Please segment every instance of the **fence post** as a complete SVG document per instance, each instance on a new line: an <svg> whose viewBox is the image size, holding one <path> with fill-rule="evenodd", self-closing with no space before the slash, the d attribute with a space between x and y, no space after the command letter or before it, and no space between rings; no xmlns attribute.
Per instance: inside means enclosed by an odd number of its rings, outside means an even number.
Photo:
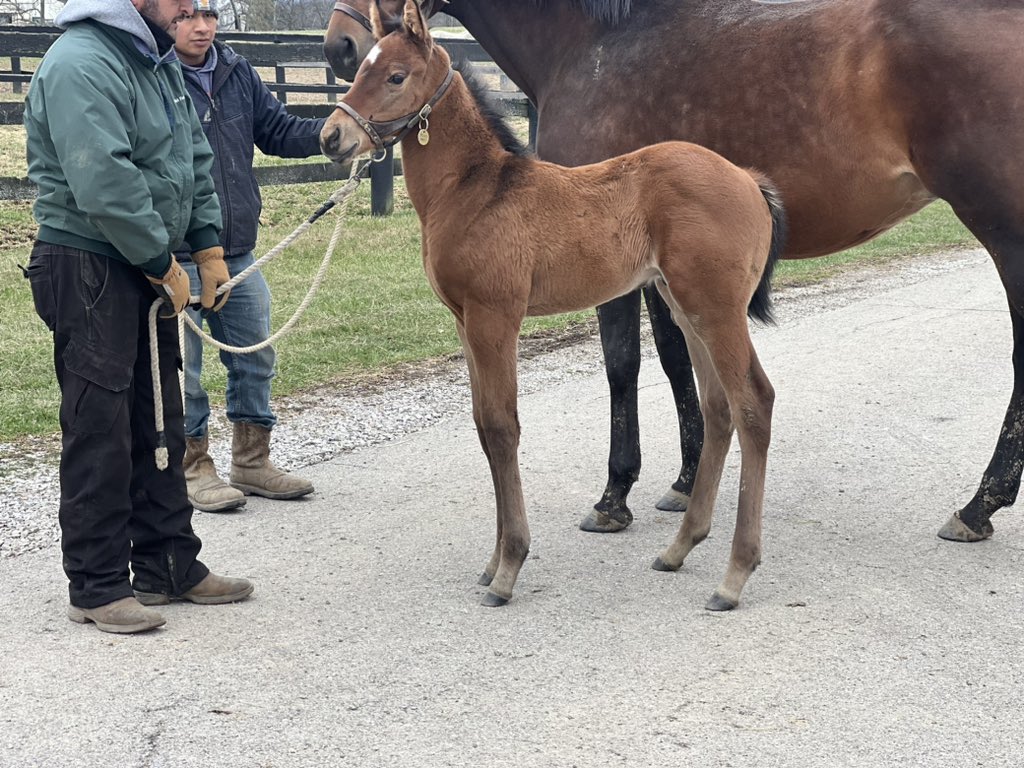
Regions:
<svg viewBox="0 0 1024 768"><path fill-rule="evenodd" d="M394 202L394 168L393 149L389 147L386 151L383 162L371 163L370 175L371 187L371 214L375 216L387 216L393 212Z"/></svg>
<svg viewBox="0 0 1024 768"><path fill-rule="evenodd" d="M286 69L279 64L275 66L275 80L278 85L282 85L286 83ZM276 91L276 95L279 101L283 104L287 104L287 89L279 88Z"/></svg>
<svg viewBox="0 0 1024 768"><path fill-rule="evenodd" d="M10 57L12 74L22 74L20 57L15 57ZM13 93L18 94L22 93L22 84L16 81L12 85L12 89Z"/></svg>

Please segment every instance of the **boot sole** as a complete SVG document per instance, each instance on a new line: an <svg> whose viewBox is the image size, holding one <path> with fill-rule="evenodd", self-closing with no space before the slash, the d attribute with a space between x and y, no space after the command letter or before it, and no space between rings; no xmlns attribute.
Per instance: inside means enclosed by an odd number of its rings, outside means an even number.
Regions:
<svg viewBox="0 0 1024 768"><path fill-rule="evenodd" d="M218 504L202 504L189 497L189 501L196 510L204 512L223 512L239 508L246 504L246 499L234 500L229 501Z"/></svg>
<svg viewBox="0 0 1024 768"><path fill-rule="evenodd" d="M133 634L148 631L162 626L167 622L163 618L153 621L122 625L98 621L86 615L83 609L73 606L69 606L67 613L68 618L73 622L81 624L93 623L100 630L108 633L123 634Z"/></svg>
<svg viewBox="0 0 1024 768"><path fill-rule="evenodd" d="M314 487L305 488L298 491L280 492L272 492L260 487L233 482L231 482L231 486L241 491L247 496L253 495L273 500L288 500L300 498L314 492Z"/></svg>
<svg viewBox="0 0 1024 768"><path fill-rule="evenodd" d="M202 596L188 597L184 595L180 596L172 596L160 593L151 593L135 591L135 597L143 606L167 605L174 601L180 601L203 605L212 605L239 602L251 595L254 590L254 585L249 585L248 587L237 592L226 595Z"/></svg>

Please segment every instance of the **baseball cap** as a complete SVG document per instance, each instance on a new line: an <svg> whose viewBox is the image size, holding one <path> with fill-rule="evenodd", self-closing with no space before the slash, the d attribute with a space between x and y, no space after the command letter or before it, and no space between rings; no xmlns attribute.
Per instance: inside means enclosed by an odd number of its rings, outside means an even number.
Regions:
<svg viewBox="0 0 1024 768"><path fill-rule="evenodd" d="M219 18L219 12L216 0L193 0L193 14L204 13L209 13Z"/></svg>

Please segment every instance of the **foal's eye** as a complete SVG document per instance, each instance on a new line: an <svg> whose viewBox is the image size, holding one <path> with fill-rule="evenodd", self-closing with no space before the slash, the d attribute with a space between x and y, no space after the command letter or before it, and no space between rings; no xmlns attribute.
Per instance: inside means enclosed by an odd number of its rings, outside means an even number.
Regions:
<svg viewBox="0 0 1024 768"><path fill-rule="evenodd" d="M404 81L406 79L406 75L403 73L395 73L390 76L387 81L389 84L396 85L401 85Z"/></svg>

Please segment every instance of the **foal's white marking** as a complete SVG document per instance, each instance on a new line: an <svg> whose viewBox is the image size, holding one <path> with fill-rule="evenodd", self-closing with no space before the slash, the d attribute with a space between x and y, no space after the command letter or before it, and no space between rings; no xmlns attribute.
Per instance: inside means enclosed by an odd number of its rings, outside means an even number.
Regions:
<svg viewBox="0 0 1024 768"><path fill-rule="evenodd" d="M370 64L374 63L380 54L380 48L379 44L375 44L365 58Z"/></svg>

